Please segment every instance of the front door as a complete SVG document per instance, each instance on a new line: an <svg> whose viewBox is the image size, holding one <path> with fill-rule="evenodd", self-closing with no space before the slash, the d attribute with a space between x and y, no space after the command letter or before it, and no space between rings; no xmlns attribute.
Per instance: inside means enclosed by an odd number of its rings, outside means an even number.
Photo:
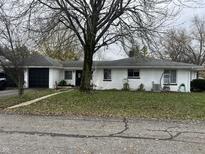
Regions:
<svg viewBox="0 0 205 154"><path fill-rule="evenodd" d="M77 70L76 73L76 86L80 86L81 82L82 74L82 70Z"/></svg>

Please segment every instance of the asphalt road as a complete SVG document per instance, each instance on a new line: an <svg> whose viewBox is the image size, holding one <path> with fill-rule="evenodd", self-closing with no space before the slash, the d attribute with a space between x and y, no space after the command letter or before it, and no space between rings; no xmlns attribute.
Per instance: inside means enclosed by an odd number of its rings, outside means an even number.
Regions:
<svg viewBox="0 0 205 154"><path fill-rule="evenodd" d="M146 153L159 154L165 154L169 153L172 154L176 153L185 154L205 154L205 122L171 122L148 120L109 119L110 120L102 119L78 119L62 117L50 117L30 116L12 115L0 114L0 153L7 154L26 154L30 153L35 154L57 154L55 153L64 154L79 154L83 153L94 154L113 154L130 154L137 153L142 154Z"/></svg>

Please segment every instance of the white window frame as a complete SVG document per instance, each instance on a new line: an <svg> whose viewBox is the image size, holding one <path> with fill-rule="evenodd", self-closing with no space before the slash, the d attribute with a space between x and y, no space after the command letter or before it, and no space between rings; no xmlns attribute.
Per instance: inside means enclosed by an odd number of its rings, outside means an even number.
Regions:
<svg viewBox="0 0 205 154"><path fill-rule="evenodd" d="M164 84L167 85L176 85L177 83L177 70L175 70L169 69L171 70L167 69L165 70L164 71L164 79L163 77L164 81ZM172 82L172 76L173 74L171 73L175 72L175 82ZM165 82L165 80L168 80L168 82Z"/></svg>
<svg viewBox="0 0 205 154"><path fill-rule="evenodd" d="M140 79L140 70L138 69L128 69L127 72L128 79ZM129 70L133 70L133 76L129 76ZM138 72L139 74L139 76L134 76L134 72Z"/></svg>
<svg viewBox="0 0 205 154"><path fill-rule="evenodd" d="M72 80L73 78L73 71L67 70L65 71L64 72L64 79L67 80ZM66 78L66 72L71 72L71 78Z"/></svg>
<svg viewBox="0 0 205 154"><path fill-rule="evenodd" d="M103 72L103 80L106 81L112 81L112 70L110 69L104 69ZM110 71L110 78L107 78L106 80L105 76L105 72L108 71Z"/></svg>

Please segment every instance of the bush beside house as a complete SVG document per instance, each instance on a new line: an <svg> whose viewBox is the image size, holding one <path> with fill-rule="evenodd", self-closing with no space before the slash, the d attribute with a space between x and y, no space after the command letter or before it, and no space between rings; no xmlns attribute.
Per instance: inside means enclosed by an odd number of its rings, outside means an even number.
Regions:
<svg viewBox="0 0 205 154"><path fill-rule="evenodd" d="M205 79L196 79L192 81L191 82L191 91L205 91Z"/></svg>
<svg viewBox="0 0 205 154"><path fill-rule="evenodd" d="M65 80L62 80L57 84L57 88L64 88L62 89L67 88L74 87L74 85L68 84L67 83Z"/></svg>
<svg viewBox="0 0 205 154"><path fill-rule="evenodd" d="M67 82L65 80L61 80L58 84L58 86L67 86Z"/></svg>

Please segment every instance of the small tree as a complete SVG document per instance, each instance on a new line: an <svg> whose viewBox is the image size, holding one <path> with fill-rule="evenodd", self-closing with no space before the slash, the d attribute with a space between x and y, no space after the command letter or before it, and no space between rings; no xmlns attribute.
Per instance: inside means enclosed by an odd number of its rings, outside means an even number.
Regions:
<svg viewBox="0 0 205 154"><path fill-rule="evenodd" d="M0 60L0 64L5 72L17 86L18 88L18 92L19 96L23 95L24 89L24 63L23 63L26 57L27 58L29 56L29 52L27 48L24 46L16 46L12 51L11 49L4 47L5 48L0 48L0 54L3 58Z"/></svg>
<svg viewBox="0 0 205 154"><path fill-rule="evenodd" d="M5 5L7 4L2 1L1 0L0 7L0 25L1 23L0 32L0 38L1 42L0 47L0 56L2 57L0 60L0 64L4 70L7 75L12 79L17 86L18 88L18 93L20 97L23 93L24 79L24 67L23 69L24 64L24 60L28 57L30 53L28 49L25 44L26 41L22 41L26 39L21 30L21 25L22 27L20 20L14 19L11 15L7 15L10 13L5 11L7 6Z"/></svg>
<svg viewBox="0 0 205 154"><path fill-rule="evenodd" d="M141 48L138 46L136 46L132 48L128 51L124 51L128 54L129 57L134 57L139 58L148 57L149 55L147 47L145 46Z"/></svg>

